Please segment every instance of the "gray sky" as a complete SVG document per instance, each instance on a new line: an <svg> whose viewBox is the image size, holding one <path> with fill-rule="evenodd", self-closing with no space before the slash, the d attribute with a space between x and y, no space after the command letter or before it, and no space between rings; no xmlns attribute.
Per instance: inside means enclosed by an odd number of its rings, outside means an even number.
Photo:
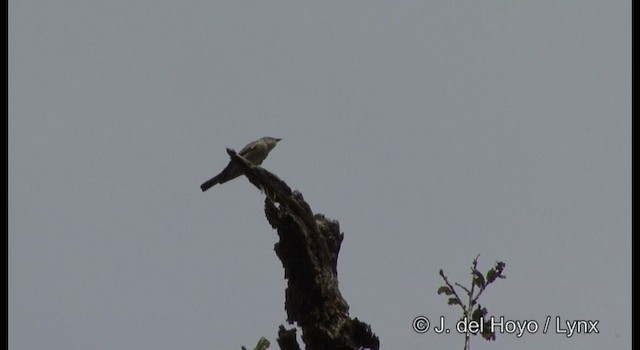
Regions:
<svg viewBox="0 0 640 350"><path fill-rule="evenodd" d="M226 147L238 148L264 135L284 138L263 165L302 192L314 210L340 221L345 237L339 260L340 287L353 315L371 324L384 349L462 348L462 336L413 333L410 323L418 315L455 321L460 313L437 294L440 267L454 280L467 284L469 265L477 253L484 271L497 260L506 261L508 278L489 289L480 301L494 314L510 320L535 320L542 326L547 315L568 320L598 320L599 334L527 334L521 338L501 333L493 344L474 337L472 349L630 349L631 336L631 23L631 1L417 1L315 2L115 1L9 1L9 344L11 349L235 349L253 345L261 335L275 341L278 325L285 322L283 269L272 248L278 237L265 220L262 195L242 177L203 194L198 185L227 165Z"/></svg>

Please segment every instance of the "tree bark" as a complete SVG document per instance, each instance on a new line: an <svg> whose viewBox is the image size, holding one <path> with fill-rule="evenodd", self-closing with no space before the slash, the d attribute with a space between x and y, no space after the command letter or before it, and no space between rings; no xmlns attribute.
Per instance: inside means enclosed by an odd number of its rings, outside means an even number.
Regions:
<svg viewBox="0 0 640 350"><path fill-rule="evenodd" d="M338 221L328 219L323 214L314 214L300 192L292 190L285 182L261 167L255 166L236 154L232 149L226 149L232 160L236 161L250 182L265 193L265 214L268 221L278 233L279 241L273 248L284 266L284 275L288 283L285 293L285 306L288 324L296 323L302 330L302 338L308 350L334 349L338 350L379 349L379 339L371 330L369 325L349 316L349 306L342 296L338 287L337 266L338 255L344 235L340 230ZM293 344L291 340L291 332L286 330L281 325L278 341L282 350L292 350L299 349L293 329Z"/></svg>

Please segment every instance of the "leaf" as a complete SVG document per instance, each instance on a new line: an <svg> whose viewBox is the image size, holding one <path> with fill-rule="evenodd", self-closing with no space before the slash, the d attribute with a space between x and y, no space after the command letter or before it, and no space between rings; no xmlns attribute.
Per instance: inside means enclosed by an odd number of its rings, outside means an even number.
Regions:
<svg viewBox="0 0 640 350"><path fill-rule="evenodd" d="M487 282L490 283L494 282L496 278L496 272L492 267L487 273Z"/></svg>
<svg viewBox="0 0 640 350"><path fill-rule="evenodd" d="M438 296L439 295L443 293L446 295L452 295L453 293L453 292L449 287L445 286L440 286L437 292Z"/></svg>
<svg viewBox="0 0 640 350"><path fill-rule="evenodd" d="M496 336L494 332L491 331L491 322L488 321L484 323L484 329L481 335L485 340L490 341L494 341L496 340Z"/></svg>
<svg viewBox="0 0 640 350"><path fill-rule="evenodd" d="M484 288L485 284L485 280L484 277L479 271L475 270L473 272L474 277L473 282L477 287Z"/></svg>
<svg viewBox="0 0 640 350"><path fill-rule="evenodd" d="M482 309L478 308L476 309L475 309L471 316L471 319L475 321L481 320L480 319L483 315Z"/></svg>

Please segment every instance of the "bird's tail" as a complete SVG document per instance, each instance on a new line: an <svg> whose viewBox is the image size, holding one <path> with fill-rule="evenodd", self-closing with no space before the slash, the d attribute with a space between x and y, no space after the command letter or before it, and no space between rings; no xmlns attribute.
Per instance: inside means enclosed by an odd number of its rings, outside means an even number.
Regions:
<svg viewBox="0 0 640 350"><path fill-rule="evenodd" d="M220 175L218 175L210 179L203 183L200 187L203 192L207 190L215 185L219 183L219 179Z"/></svg>

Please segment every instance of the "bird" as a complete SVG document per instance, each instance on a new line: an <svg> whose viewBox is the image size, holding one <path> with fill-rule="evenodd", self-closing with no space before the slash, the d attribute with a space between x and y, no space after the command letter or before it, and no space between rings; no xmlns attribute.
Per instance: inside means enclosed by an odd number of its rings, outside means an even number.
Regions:
<svg viewBox="0 0 640 350"><path fill-rule="evenodd" d="M279 138L267 137L263 137L248 144L242 148L238 154L248 161L257 166L261 165L271 151L281 139ZM201 186L202 193L217 184L221 184L236 178L242 174L237 164L232 161L230 161L226 167L217 175L206 181Z"/></svg>

